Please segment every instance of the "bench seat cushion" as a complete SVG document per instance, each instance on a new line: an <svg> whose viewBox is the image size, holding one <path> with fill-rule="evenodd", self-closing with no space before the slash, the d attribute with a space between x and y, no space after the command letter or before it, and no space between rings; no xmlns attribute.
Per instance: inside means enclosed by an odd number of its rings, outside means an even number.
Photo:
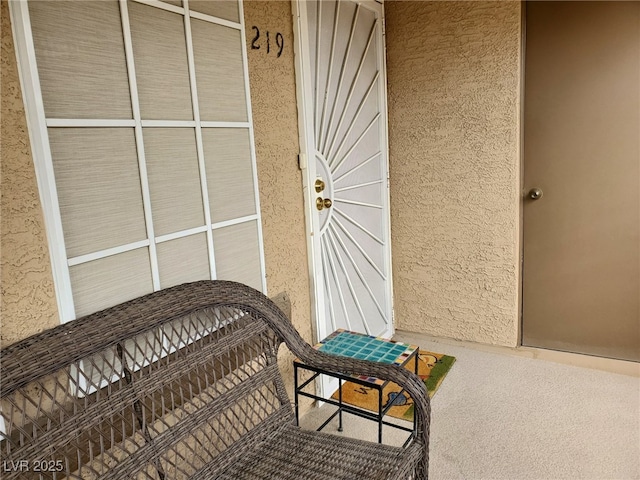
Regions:
<svg viewBox="0 0 640 480"><path fill-rule="evenodd" d="M320 432L303 430L298 427L291 425L282 430L278 435L262 443L260 447L242 458L230 468L215 478L219 480L264 480L268 479L281 480L375 480L407 478L399 474L410 465L414 465L421 454L420 449L410 446L405 449L338 436Z"/></svg>

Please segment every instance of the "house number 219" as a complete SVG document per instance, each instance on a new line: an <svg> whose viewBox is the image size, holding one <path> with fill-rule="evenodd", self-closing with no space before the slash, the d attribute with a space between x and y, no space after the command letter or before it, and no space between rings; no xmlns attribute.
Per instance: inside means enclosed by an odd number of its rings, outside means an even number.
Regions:
<svg viewBox="0 0 640 480"><path fill-rule="evenodd" d="M275 42L278 49L277 52L277 57L280 57L283 51L284 47L284 40L283 35L278 31L275 36ZM256 50L261 48L261 45L259 44L260 38L260 30L256 25L251 28L255 31L255 36L252 41L251 48ZM269 55L271 48L271 42L270 35L269 31L266 31L266 50Z"/></svg>

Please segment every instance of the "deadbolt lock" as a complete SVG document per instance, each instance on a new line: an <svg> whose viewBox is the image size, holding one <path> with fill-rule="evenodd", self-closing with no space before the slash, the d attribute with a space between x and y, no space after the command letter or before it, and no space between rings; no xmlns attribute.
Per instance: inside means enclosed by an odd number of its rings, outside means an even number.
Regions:
<svg viewBox="0 0 640 480"><path fill-rule="evenodd" d="M318 193L322 192L324 190L325 186L325 185L324 181L320 179L316 179L315 184L315 191Z"/></svg>
<svg viewBox="0 0 640 480"><path fill-rule="evenodd" d="M317 210L321 211L325 208L329 209L332 205L331 199L327 198L324 199L320 197L317 197L316 202L316 206Z"/></svg>

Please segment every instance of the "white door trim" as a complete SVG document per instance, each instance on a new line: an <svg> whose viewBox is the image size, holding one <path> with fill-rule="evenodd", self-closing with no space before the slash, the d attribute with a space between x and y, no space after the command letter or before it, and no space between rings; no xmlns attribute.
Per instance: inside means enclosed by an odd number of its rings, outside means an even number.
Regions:
<svg viewBox="0 0 640 480"><path fill-rule="evenodd" d="M317 221L312 214L313 198L311 186L315 177L315 168L314 159L309 157L309 152L314 152L314 132L308 126L313 125L313 110L309 104L310 100L306 94L312 82L310 75L310 66L308 56L302 54L306 45L308 45L308 29L302 25L301 10L305 11L302 15L306 16L307 3L304 1L292 0L294 40L295 67L299 141L300 147L299 164L302 171L305 218L309 275L311 314L312 329L316 342L322 339L318 323L324 312L324 303L316 301L316 272L319 260L316 256L313 240L314 233L320 229Z"/></svg>

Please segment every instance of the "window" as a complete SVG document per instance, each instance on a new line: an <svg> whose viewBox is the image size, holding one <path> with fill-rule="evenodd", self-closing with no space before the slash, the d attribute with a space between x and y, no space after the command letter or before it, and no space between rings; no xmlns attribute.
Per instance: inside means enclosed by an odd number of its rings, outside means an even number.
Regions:
<svg viewBox="0 0 640 480"><path fill-rule="evenodd" d="M61 320L66 321L159 289L189 281L213 278L236 280L265 291L264 261L241 2L231 1L198 1L110 0L95 2L31 0L11 3L18 58L38 180L46 221Z"/></svg>

